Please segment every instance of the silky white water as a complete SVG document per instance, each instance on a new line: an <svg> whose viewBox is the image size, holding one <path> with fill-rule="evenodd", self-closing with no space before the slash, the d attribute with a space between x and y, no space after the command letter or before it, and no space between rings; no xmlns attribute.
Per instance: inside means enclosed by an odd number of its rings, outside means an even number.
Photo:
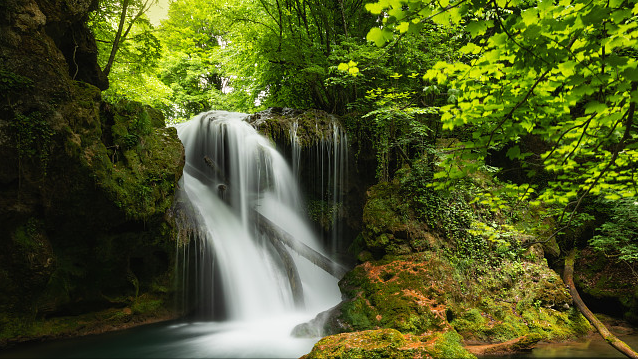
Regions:
<svg viewBox="0 0 638 359"><path fill-rule="evenodd" d="M293 338L289 334L296 325L311 319L317 314L339 303L340 293L337 284L338 280L293 251L286 247L300 277L303 289L304 308L296 307L285 266L270 241L259 234L255 213L259 213L281 230L319 252L324 252L318 240L305 219L302 200L296 179L286 161L265 137L261 136L247 123L241 120L248 115L221 111L214 111L201 114L187 122L176 126L186 152L186 163L180 188L199 215L200 226L205 233L205 245L198 247L198 251L209 251L208 255L196 258L212 258L219 273L199 276L196 282L198 286L208 286L221 293L224 323L199 324L199 328L210 328L210 335L199 336L190 356L197 356L197 346L208 357L280 357L299 356L309 352L315 340ZM199 305L218 309L209 293L210 298L198 298ZM197 263L198 270L213 270L211 263ZM219 278L220 283L215 283L212 278Z"/></svg>

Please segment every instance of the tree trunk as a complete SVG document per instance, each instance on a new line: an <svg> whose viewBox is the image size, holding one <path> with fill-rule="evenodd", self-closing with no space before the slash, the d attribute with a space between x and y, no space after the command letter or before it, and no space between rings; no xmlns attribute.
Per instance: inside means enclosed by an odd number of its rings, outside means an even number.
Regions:
<svg viewBox="0 0 638 359"><path fill-rule="evenodd" d="M340 280L347 271L347 269L331 260L293 237L268 219L253 209L253 214L257 217L259 229L267 235L277 239L300 255L306 258L325 271Z"/></svg>
<svg viewBox="0 0 638 359"><path fill-rule="evenodd" d="M568 287L574 303L588 320L597 330L606 342L625 355L630 358L638 359L638 353L617 337L608 330L603 323L598 320L595 316L588 308L582 300L573 282L573 274L576 249L572 249L565 260L564 277L564 281Z"/></svg>
<svg viewBox="0 0 638 359"><path fill-rule="evenodd" d="M109 57L108 61L103 71L106 76L108 76L112 67L119 45L126 18L127 9L128 9L129 0L123 0L122 6L122 10L118 27L113 43Z"/></svg>

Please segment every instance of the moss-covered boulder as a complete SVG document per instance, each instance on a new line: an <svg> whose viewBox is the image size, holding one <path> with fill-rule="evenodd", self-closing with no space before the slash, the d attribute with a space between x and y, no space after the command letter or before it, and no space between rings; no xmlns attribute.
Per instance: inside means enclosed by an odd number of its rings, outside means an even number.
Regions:
<svg viewBox="0 0 638 359"><path fill-rule="evenodd" d="M461 346L460 337L454 331L428 333L420 335L403 334L395 329L377 329L350 333L346 333L329 336L320 340L309 354L302 356L302 359L311 359L338 358L342 359L377 358L460 358L476 358Z"/></svg>
<svg viewBox="0 0 638 359"><path fill-rule="evenodd" d="M291 135L301 148L313 147L317 142L323 139L333 139L342 126L338 117L321 110L303 110L288 108L273 107L261 112L256 113L248 117L247 121L253 125L260 133L272 139L279 145L283 145L291 140Z"/></svg>
<svg viewBox="0 0 638 359"><path fill-rule="evenodd" d="M418 220L414 209L401 191L400 183L396 180L389 182L382 182L370 188L367 192L367 200L363 210L363 228L356 244L360 247L355 250L363 250L365 253L359 253L361 259L374 258L380 258L387 254L394 255L407 254L437 247L441 240L436 232L432 231L426 223Z"/></svg>
<svg viewBox="0 0 638 359"><path fill-rule="evenodd" d="M509 262L487 269L474 268L468 273L453 267L447 260L434 253L423 252L416 254L387 258L380 261L365 262L346 275L339 284L346 299L339 308L339 318L345 330L352 331L382 328L394 328L404 333L419 334L430 331L456 330L468 342L479 342L490 343L506 341L532 333L537 333L545 339L565 339L583 334L589 330L589 323L570 305L571 299L560 277L544 265L531 262L515 263ZM336 329L328 327L328 331Z"/></svg>

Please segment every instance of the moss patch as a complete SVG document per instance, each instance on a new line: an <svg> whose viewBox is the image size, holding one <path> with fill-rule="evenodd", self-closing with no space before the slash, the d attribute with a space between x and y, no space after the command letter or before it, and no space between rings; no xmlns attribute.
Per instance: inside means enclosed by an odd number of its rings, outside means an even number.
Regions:
<svg viewBox="0 0 638 359"><path fill-rule="evenodd" d="M335 126L339 126L339 122L336 117L320 110L308 110L304 111L288 108L270 108L270 109L251 115L247 120L262 134L272 139L278 143L290 142L290 131L294 130L296 134L296 139L299 145L303 148L312 146L322 139L330 139L334 134Z"/></svg>
<svg viewBox="0 0 638 359"><path fill-rule="evenodd" d="M337 358L345 359L364 358L465 358L476 358L462 347L459 336L454 332L441 332L418 335L403 334L393 329L379 329L334 335L325 338L316 343L312 351L301 358L308 359Z"/></svg>

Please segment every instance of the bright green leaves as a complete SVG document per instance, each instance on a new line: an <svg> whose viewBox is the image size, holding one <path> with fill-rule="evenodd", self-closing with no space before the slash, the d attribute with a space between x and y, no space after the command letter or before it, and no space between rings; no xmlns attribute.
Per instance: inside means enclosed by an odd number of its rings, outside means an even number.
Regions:
<svg viewBox="0 0 638 359"><path fill-rule="evenodd" d="M386 42L390 41L393 37L393 32L386 28L380 29L382 28L372 28L366 37L367 40L375 43L379 47L383 46Z"/></svg>
<svg viewBox="0 0 638 359"><path fill-rule="evenodd" d="M359 74L359 70L357 66L357 63L353 61L348 62L350 63L340 63L338 66L338 70L341 71L346 72L349 74L353 76L357 76Z"/></svg>
<svg viewBox="0 0 638 359"><path fill-rule="evenodd" d="M383 26L380 28L372 28L366 37L368 41L374 42L376 46L381 47L393 39L392 33L396 31L401 34L418 32L422 30L424 23L430 22L440 26L448 26L460 24L468 10L468 6L464 6L468 0L459 0L455 1L445 0L428 1L416 0L381 0L377 2L366 4L365 8L372 14L380 16ZM487 29L489 21L478 21L472 27L472 31L478 34L482 33Z"/></svg>
<svg viewBox="0 0 638 359"><path fill-rule="evenodd" d="M380 2L376 3L369 3L365 5L365 9L371 13L377 15L381 14L387 4L384 4L384 2Z"/></svg>
<svg viewBox="0 0 638 359"><path fill-rule="evenodd" d="M481 47L478 46L473 43L469 43L459 49L460 52L468 54L477 54L481 51Z"/></svg>
<svg viewBox="0 0 638 359"><path fill-rule="evenodd" d="M473 37L484 35L489 26L490 27L494 25L492 20L487 21L481 20L477 21L473 21L467 24L466 29L467 32Z"/></svg>
<svg viewBox="0 0 638 359"><path fill-rule="evenodd" d="M604 0L584 0L562 1L557 4L549 0L542 0L522 9L518 15L502 8L483 9L495 15L487 22L478 10L470 7L468 12L478 14L465 26L470 39L460 50L467 62L438 63L425 73L424 80L443 86L460 90L451 104L441 108L442 129L446 131L470 131L472 140L455 144L448 149L454 156L441 157L440 172L434 175L439 183L450 184L450 180L476 169L474 164L460 171L458 162L471 155L480 161L490 151L506 148L506 157L521 164L531 176L544 175L547 185L534 194L537 202L573 210L575 200L588 193L611 199L638 195L632 184L636 180L631 172L638 164L636 149L627 145L627 139L638 140L635 112L628 110L637 103L638 64L636 59L638 44L638 25L629 7L624 9L618 1L608 7ZM533 137L549 149L534 163L526 147ZM435 1L432 12L437 14L437 8L454 5ZM626 129L628 121L632 123L631 132ZM454 21L455 14L450 14L450 21Z"/></svg>

